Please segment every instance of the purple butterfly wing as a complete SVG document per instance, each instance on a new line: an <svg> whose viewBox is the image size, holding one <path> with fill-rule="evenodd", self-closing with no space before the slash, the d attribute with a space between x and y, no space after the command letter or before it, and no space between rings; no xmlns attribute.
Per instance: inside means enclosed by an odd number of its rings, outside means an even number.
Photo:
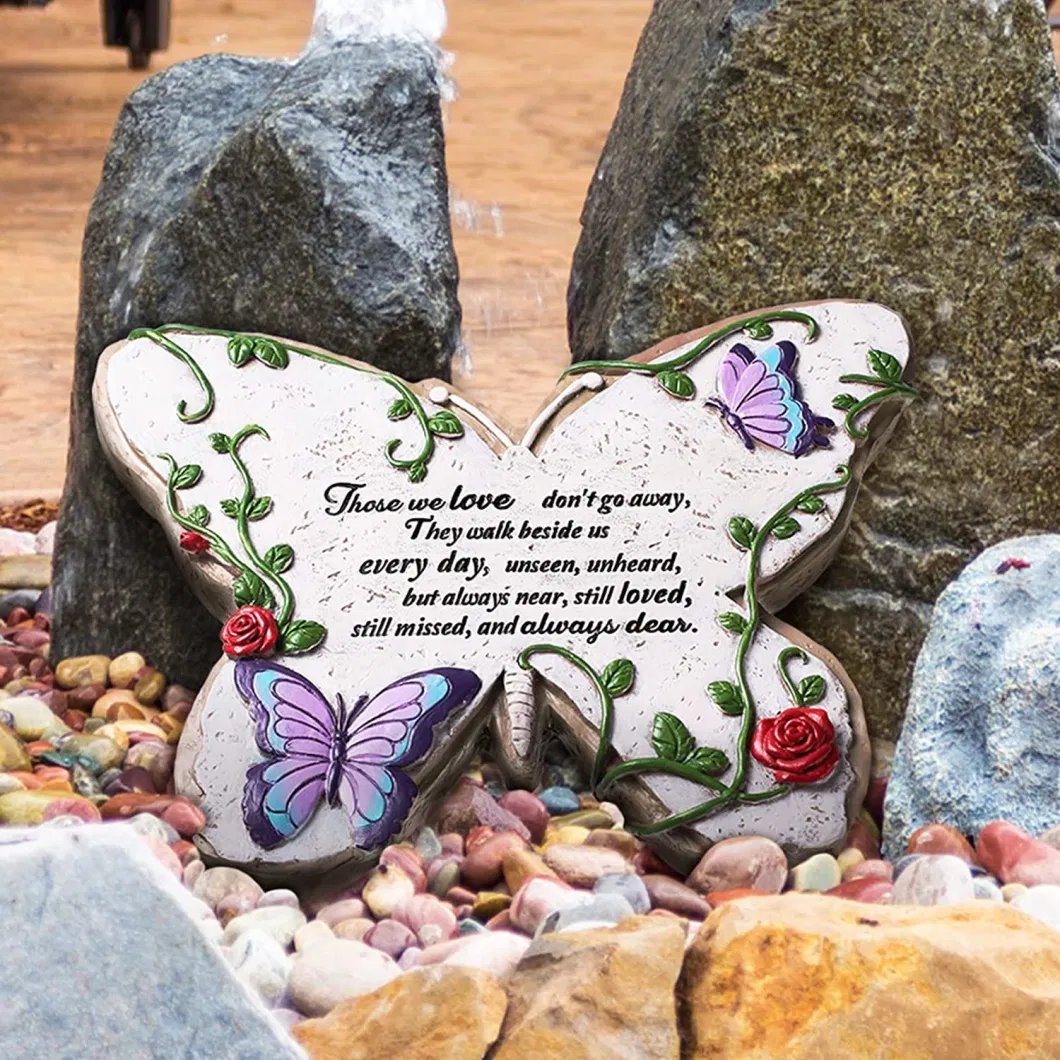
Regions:
<svg viewBox="0 0 1060 1060"><path fill-rule="evenodd" d="M748 436L770 446L797 456L804 453L815 444L827 444L827 440L816 437L816 428L830 423L814 416L808 405L799 399L794 376L796 350L792 342L782 341L755 357L750 350L739 344L735 345L723 361L719 373L718 384L732 415L736 417Z"/></svg>
<svg viewBox="0 0 1060 1060"><path fill-rule="evenodd" d="M402 768L422 758L430 750L436 725L474 699L482 686L478 677L470 671L453 668L439 668L399 679L353 713L347 724L344 760L341 765L340 792L354 825L357 845L366 849L381 845L399 829L412 805L418 789Z"/></svg>
<svg viewBox="0 0 1060 1060"><path fill-rule="evenodd" d="M240 660L235 667L235 682L240 694L250 703L255 722L256 744L269 761L254 765L247 771L242 806L244 821L253 841L267 850L289 839L305 825L325 795L331 749L336 737L335 717L327 700L311 682L293 671L264 659Z"/></svg>

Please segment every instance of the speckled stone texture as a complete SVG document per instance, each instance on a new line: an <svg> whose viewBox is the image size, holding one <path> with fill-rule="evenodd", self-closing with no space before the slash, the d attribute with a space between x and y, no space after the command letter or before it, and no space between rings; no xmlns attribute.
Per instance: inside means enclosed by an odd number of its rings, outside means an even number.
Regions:
<svg viewBox="0 0 1060 1060"><path fill-rule="evenodd" d="M571 343L575 359L630 355L660 339L754 307L827 297L871 298L901 312L911 325L924 397L870 472L839 558L816 586L783 616L841 658L864 698L870 732L893 739L900 723L914 659L938 593L972 555L1007 536L1055 526L1060 492L1060 450L1055 441L1060 365L1060 111L1056 70L1040 0L972 0L956 5L930 0L658 0L645 31L588 200L569 293Z"/></svg>
<svg viewBox="0 0 1060 1060"><path fill-rule="evenodd" d="M1004 542L980 555L939 598L927 638L916 665L909 706L893 765L885 802L885 845L888 858L900 857L913 830L936 820L956 827L962 834L975 835L992 820L1005 819L1036 835L1060 821L1060 615L1060 535L1043 535Z"/></svg>
<svg viewBox="0 0 1060 1060"><path fill-rule="evenodd" d="M0 839L0 930L4 939L4 959L0 964L4 1055L37 1058L172 1060L179 1057L219 1060L295 1060L303 1054L234 976L218 948L207 940L183 908L196 903L129 827L106 825L71 829L5 830Z"/></svg>
<svg viewBox="0 0 1060 1060"><path fill-rule="evenodd" d="M160 530L118 483L99 447L92 414L91 387L99 354L134 328L172 322L271 332L359 358L409 378L446 377L459 332L456 264L451 239L439 98L433 56L426 47L392 41L367 44L344 43L312 52L293 63L221 55L185 62L147 80L131 95L120 115L88 222L82 255L82 285L72 405L70 454L55 556L54 650L57 658L93 651L115 654L134 644L171 678L189 686L199 686L216 659L218 628L182 583ZM158 394L159 409L171 413L169 395Z"/></svg>

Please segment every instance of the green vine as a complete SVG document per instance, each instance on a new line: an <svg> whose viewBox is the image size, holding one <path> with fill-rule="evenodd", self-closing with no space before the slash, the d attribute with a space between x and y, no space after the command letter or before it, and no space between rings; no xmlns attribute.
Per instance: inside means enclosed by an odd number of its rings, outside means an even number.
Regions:
<svg viewBox="0 0 1060 1060"><path fill-rule="evenodd" d="M761 623L758 583L761 554L770 539L788 539L803 528L794 513L815 515L826 511L821 496L843 490L852 481L849 468L840 464L834 480L813 485L797 494L758 528L746 517L734 516L727 527L734 546L748 553L744 615L734 611L722 613L718 620L723 628L738 636L734 664L736 681L712 681L707 693L723 713L740 717L734 777L727 783L718 778L734 765L723 750L699 745L680 718L661 711L654 716L651 741L656 756L627 760L604 772L611 749L614 721L614 698L626 694L632 687L636 673L630 660L615 660L599 674L589 663L566 648L538 643L523 650L518 659L520 667L528 670L533 654L552 654L565 659L590 678L599 697L601 712L599 739L591 777L591 789L599 797L622 778L643 773L662 773L693 781L715 793L713 798L648 826L626 826L638 835L653 835L696 822L733 803L756 804L779 798L792 790L787 783L756 794L745 791L749 762L749 747L757 716L746 675L746 659ZM796 657L806 664L810 659L800 647L788 646L780 652L777 662L781 680L797 707L819 702L825 694L824 679L812 674L795 685L787 666Z"/></svg>
<svg viewBox="0 0 1060 1060"><path fill-rule="evenodd" d="M693 380L683 369L701 357L711 348L730 335L741 332L756 340L768 340L774 335L770 324L780 321L793 321L805 325L808 333L807 341L812 342L819 333L818 323L811 316L796 310L776 310L735 321L720 328L706 336L685 352L667 360L651 363L603 360L581 362L566 369L560 377L594 371L604 374L633 373L654 377L663 390L682 401L695 397L696 389Z"/></svg>
<svg viewBox="0 0 1060 1060"><path fill-rule="evenodd" d="M867 359L872 375L850 374L841 376L839 381L846 384L859 383L876 388L876 392L861 400L848 393L837 394L833 401L833 407L846 413L844 426L850 437L857 440L863 440L868 437L868 428L857 426L857 419L865 410L891 397L901 396L911 400L920 398L920 392L914 387L901 381L902 365L893 355L879 350L869 350Z"/></svg>
<svg viewBox="0 0 1060 1060"><path fill-rule="evenodd" d="M247 438L257 435L269 440L269 434L259 425L251 423L230 437L221 433L210 434L210 443L215 452L230 456L244 485L240 497L220 501L221 512L235 521L242 556L218 533L209 527L212 516L206 505L198 504L185 514L179 510L177 493L198 485L203 475L200 465L181 465L169 454L160 454L169 464L166 495L169 515L182 529L203 538L217 557L238 572L232 590L237 607L256 606L273 612L279 633L278 650L288 654L303 653L319 647L326 635L326 628L318 622L294 618L294 596L283 574L294 564L294 550L287 544L273 545L262 556L252 539L250 524L264 519L272 509L272 498L258 495L240 449ZM275 592L280 596L278 608Z"/></svg>
<svg viewBox="0 0 1060 1060"><path fill-rule="evenodd" d="M184 400L177 405L177 416L185 423L198 423L208 418L214 409L215 395L211 382L190 353L169 337L169 332L183 332L224 337L229 340L227 350L230 362L238 369L254 360L276 370L286 369L292 353L325 363L347 368L380 379L396 391L397 397L387 411L388 418L395 421L414 416L424 437L419 450L412 458L403 458L396 453L402 444L401 439L393 439L385 445L385 456L392 466L406 473L412 482L417 483L425 478L428 465L434 453L436 438L454 439L463 436L464 428L458 417L448 410L442 410L429 417L418 395L402 380L386 372L355 365L325 353L262 336L254 336L225 330L170 323L155 329L141 328L130 333L129 339L148 338L179 358L189 367L204 393L204 405L197 413L187 413Z"/></svg>

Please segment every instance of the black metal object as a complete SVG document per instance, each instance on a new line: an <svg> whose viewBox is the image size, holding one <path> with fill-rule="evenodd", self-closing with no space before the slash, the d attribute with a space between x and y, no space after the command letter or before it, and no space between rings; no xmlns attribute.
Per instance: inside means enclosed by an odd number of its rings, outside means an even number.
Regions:
<svg viewBox="0 0 1060 1060"><path fill-rule="evenodd" d="M144 69L148 66L151 53L168 47L170 22L170 0L102 0L104 31L104 43L108 46L127 48L129 66L133 69Z"/></svg>

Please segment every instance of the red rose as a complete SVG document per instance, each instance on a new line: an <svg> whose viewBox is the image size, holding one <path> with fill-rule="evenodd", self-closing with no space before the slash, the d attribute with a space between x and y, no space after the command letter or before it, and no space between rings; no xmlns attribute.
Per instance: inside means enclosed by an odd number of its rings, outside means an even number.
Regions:
<svg viewBox="0 0 1060 1060"><path fill-rule="evenodd" d="M221 637L225 654L232 657L240 657L270 654L275 648L278 637L278 629L275 618L269 610L249 604L235 612L224 625L221 632Z"/></svg>
<svg viewBox="0 0 1060 1060"><path fill-rule="evenodd" d="M208 552L211 546L209 541L203 535L193 531L184 531L180 537L180 547L185 551L194 554Z"/></svg>
<svg viewBox="0 0 1060 1060"><path fill-rule="evenodd" d="M765 718L759 721L752 739L751 750L753 757L773 771L777 783L807 784L822 780L831 775L838 763L840 756L835 744L835 729L823 708L793 707L772 718Z"/></svg>

